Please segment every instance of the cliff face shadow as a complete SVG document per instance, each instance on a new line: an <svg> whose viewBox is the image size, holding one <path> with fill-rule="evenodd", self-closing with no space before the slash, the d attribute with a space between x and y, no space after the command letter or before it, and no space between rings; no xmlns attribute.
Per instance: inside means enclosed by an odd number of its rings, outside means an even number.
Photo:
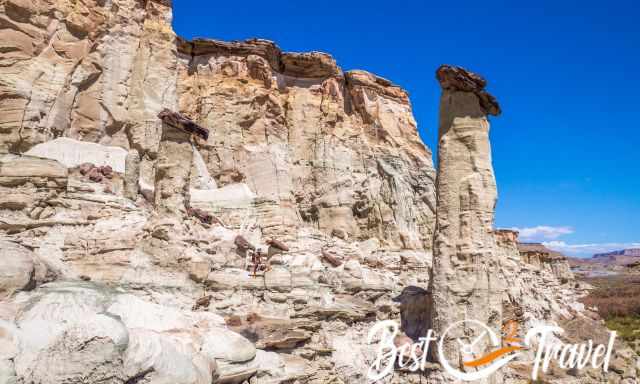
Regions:
<svg viewBox="0 0 640 384"><path fill-rule="evenodd" d="M415 286L406 286L400 295L393 298L392 301L400 304L401 322L401 328L407 336L416 341L421 337L425 337L428 331L431 327L431 320L432 302L430 292L422 288Z"/></svg>

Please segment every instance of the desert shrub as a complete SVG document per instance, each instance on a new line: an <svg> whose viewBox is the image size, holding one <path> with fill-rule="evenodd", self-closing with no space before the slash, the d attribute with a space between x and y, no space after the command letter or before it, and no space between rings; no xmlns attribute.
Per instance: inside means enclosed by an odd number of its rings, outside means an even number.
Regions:
<svg viewBox="0 0 640 384"><path fill-rule="evenodd" d="M590 307L596 307L599 313L603 318L608 319L616 317L640 317L640 277L620 276L610 276L612 277L590 279L587 281L596 287L582 300L584 304Z"/></svg>
<svg viewBox="0 0 640 384"><path fill-rule="evenodd" d="M619 337L627 341L632 341L640 338L640 317L627 316L625 317L612 317L606 320L607 327L612 330L617 331Z"/></svg>

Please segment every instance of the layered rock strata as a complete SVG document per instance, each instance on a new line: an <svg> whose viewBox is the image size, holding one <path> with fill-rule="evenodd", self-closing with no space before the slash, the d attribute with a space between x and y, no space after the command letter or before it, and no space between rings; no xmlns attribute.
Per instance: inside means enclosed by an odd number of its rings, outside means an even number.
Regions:
<svg viewBox="0 0 640 384"><path fill-rule="evenodd" d="M552 272L558 279L567 281L575 279L571 271L567 257L558 252L552 251L540 243L518 243L518 250L524 262L534 265L540 268L546 268L551 270Z"/></svg>
<svg viewBox="0 0 640 384"><path fill-rule="evenodd" d="M170 28L170 8L166 2L60 3L58 8L47 2L26 3L10 0L2 3L3 31L49 29L54 48L25 54L3 67L2 150L12 152L0 158L0 228L11 262L4 268L0 313L3 339L12 348L0 354L0 377L9 381L60 382L141 382L206 383L363 381L374 350L363 342L372 320L400 316L391 299L405 286L427 286L435 202L431 153L419 139L406 92L386 80L363 71L344 74L329 55L318 53L284 53L271 42L226 43L207 40L177 44ZM268 256L269 269L253 278L247 270L250 262L233 242L240 234ZM210 135L185 135L174 129L183 119L163 123L157 116L164 108L179 110L199 125L212 129ZM61 52L61 42L89 49ZM56 71L55 81L45 80L44 71ZM78 369L77 358L86 359L87 370ZM45 336L33 330L44 324L49 330ZM110 178L92 174L111 168ZM93 32L73 35L72 28ZM49 376L43 366L57 367ZM331 265L325 255L340 263Z"/></svg>
<svg viewBox="0 0 640 384"><path fill-rule="evenodd" d="M0 50L0 149L11 152L0 156L0 346L0 382L69 383L367 383L366 373L376 357L376 346L365 343L367 334L376 321L390 319L401 323L404 341L421 336L429 326L432 301L428 287L435 220L435 174L429 149L419 140L407 93L384 78L362 71L343 72L329 55L321 53L286 53L269 41L224 42L202 39L189 42L177 40L170 26L171 10L169 1L40 1L0 0ZM496 276L510 287L501 297L503 319L518 315L527 323L562 321L600 331L605 328L575 301L580 293L571 283L563 284L550 270L523 263L513 237L496 233L494 256L504 264ZM473 257L467 234L483 257L493 210L483 118L471 118L480 176L466 180L471 188L459 207L444 207L464 215L460 223L462 257ZM482 90L480 79L453 68L443 73L443 88L464 106L472 98L475 113L497 112L494 100ZM617 383L636 376L634 365L616 355L616 371L599 378ZM420 374L399 370L382 381L390 383L418 383L427 380ZM450 126L441 143L446 154L461 148ZM184 135L178 128L193 124L210 129L209 135ZM251 253L260 251L266 268L253 275ZM505 382L528 382L526 372L505 371ZM157 116L164 108L183 113L165 125ZM459 160L467 172L469 161L450 155L447 167ZM456 292L470 280L450 280ZM442 184L453 186L451 171ZM487 292L480 277L478 294Z"/></svg>
<svg viewBox="0 0 640 384"><path fill-rule="evenodd" d="M343 72L329 55L322 53L284 53L272 42L257 40L231 43L201 39L191 42L181 41L179 45L179 102L181 111L212 131L208 140L198 142L198 148L208 170L221 190L246 186L254 194L246 197L255 201L253 215L265 236L291 236L297 228L312 227L344 239L359 240L378 238L391 248L421 250L431 248L435 206L434 173L430 152L419 139L406 92L385 79L363 71ZM238 223L243 219L227 212L225 205L242 205L241 201L221 205L196 197L193 204L217 212L228 223Z"/></svg>
<svg viewBox="0 0 640 384"><path fill-rule="evenodd" d="M170 2L164 0L66 1L41 0L37 1L7 0L0 3L0 33L2 37L0 67L0 152L23 152L37 145L61 136L69 138L128 149L133 148L140 152L146 184L153 184L152 168L158 149L161 125L156 116L164 108L177 109L177 73L176 36L171 27L172 11Z"/></svg>

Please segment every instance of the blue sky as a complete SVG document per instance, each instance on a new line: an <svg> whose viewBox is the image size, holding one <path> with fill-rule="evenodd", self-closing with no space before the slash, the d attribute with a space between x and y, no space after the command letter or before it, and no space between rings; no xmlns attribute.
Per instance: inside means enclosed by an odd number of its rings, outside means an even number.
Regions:
<svg viewBox="0 0 640 384"><path fill-rule="evenodd" d="M496 215L497 227L519 227L526 240L550 242L554 247L569 254L587 256L594 252L640 245L640 89L640 6L631 1L537 1L518 6L512 1L397 1L233 2L174 0L174 28L184 38L201 37L235 40L257 37L273 40L285 51L322 51L332 54L344 70L364 69L389 79L409 91L422 138L435 153L439 88L434 78L435 69L442 63L460 65L484 75L489 81L488 89L501 103L504 115L492 119L492 138L494 162L500 197Z"/></svg>

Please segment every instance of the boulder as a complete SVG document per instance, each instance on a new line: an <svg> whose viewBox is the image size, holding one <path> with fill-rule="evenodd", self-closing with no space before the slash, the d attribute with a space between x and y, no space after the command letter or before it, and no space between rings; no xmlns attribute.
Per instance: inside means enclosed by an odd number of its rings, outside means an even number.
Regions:
<svg viewBox="0 0 640 384"><path fill-rule="evenodd" d="M11 193L7 194L3 194L0 198L0 209L17 210L21 210L33 204L35 200L33 196L23 193Z"/></svg>
<svg viewBox="0 0 640 384"><path fill-rule="evenodd" d="M28 289L34 288L35 282L35 271L34 256L31 251L15 243L7 241L0 241L0 298L11 295L18 291Z"/></svg>
<svg viewBox="0 0 640 384"><path fill-rule="evenodd" d="M16 360L17 374L26 381L46 384L99 382L108 383L123 383L126 379L123 369L125 351L129 342L129 335L127 330L119 320L106 315L96 314L82 319L67 327L38 350L37 358L27 363L20 358Z"/></svg>
<svg viewBox="0 0 640 384"><path fill-rule="evenodd" d="M178 129L189 134L193 134L201 137L202 139L207 140L209 133L208 129L202 127L197 124L193 121L187 117L179 113L172 111L168 109L163 109L158 115L164 124L173 128Z"/></svg>
<svg viewBox="0 0 640 384"><path fill-rule="evenodd" d="M136 328L129 331L129 344L125 354L124 371L131 382L167 383L186 384L209 384L215 381L219 374L218 366L214 360L206 357L200 353L189 339L187 334L173 332L161 333L146 329Z"/></svg>
<svg viewBox="0 0 640 384"><path fill-rule="evenodd" d="M219 328L215 328L209 330L203 337L203 342L201 351L208 359L215 359L218 365L219 383L240 383L247 379L255 374L257 370L257 366L254 360L256 353L255 346L249 341L240 335L227 329Z"/></svg>

